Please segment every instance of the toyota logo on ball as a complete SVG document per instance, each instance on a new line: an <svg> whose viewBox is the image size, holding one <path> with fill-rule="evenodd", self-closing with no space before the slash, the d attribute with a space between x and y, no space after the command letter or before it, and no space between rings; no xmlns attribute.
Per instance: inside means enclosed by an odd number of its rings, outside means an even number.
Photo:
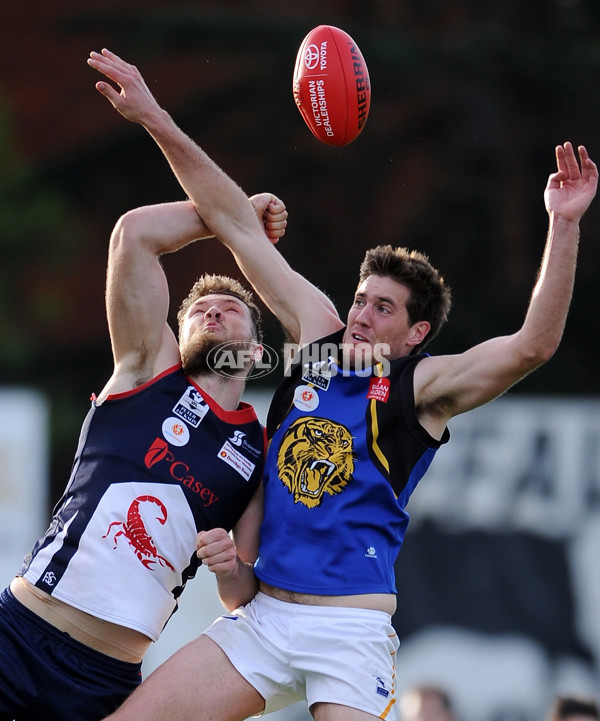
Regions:
<svg viewBox="0 0 600 721"><path fill-rule="evenodd" d="M306 49L305 54L305 64L308 70L312 70L316 68L318 64L320 55L318 47L314 44L310 44Z"/></svg>

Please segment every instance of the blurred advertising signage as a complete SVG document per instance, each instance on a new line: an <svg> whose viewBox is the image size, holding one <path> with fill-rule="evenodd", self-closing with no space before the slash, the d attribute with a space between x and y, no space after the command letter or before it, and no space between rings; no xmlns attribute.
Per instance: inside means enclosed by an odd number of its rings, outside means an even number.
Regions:
<svg viewBox="0 0 600 721"><path fill-rule="evenodd" d="M14 388L0 388L0 587L7 585L20 566L24 555L28 553L36 539L44 530L47 523L47 510L49 481L48 472L48 410L44 397L34 390Z"/></svg>

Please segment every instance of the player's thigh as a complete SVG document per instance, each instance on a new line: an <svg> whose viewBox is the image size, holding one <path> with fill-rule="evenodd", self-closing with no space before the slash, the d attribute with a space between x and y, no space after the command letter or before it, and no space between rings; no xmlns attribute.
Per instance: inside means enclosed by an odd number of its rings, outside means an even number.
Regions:
<svg viewBox="0 0 600 721"><path fill-rule="evenodd" d="M108 717L105 721L164 721L172 719L179 721L196 721L200 718L209 718L215 721L242 721L250 716L258 714L264 709L264 699L235 669L223 651L207 636L202 635L178 651L154 671L127 700L117 712Z"/></svg>
<svg viewBox="0 0 600 721"><path fill-rule="evenodd" d="M317 702L313 705L310 710L315 721L372 721L378 717L363 711L339 704Z"/></svg>

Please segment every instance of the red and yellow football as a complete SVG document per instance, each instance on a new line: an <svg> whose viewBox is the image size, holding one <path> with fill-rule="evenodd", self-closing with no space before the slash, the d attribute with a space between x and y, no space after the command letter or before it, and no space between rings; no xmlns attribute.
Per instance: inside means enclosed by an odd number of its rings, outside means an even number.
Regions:
<svg viewBox="0 0 600 721"><path fill-rule="evenodd" d="M302 42L297 54L293 77L293 93L296 104L305 122L315 137L323 143L334 146L344 146L355 140L364 128L369 114L371 99L370 78L365 60L357 44L345 31L331 25L320 25L309 32Z"/></svg>

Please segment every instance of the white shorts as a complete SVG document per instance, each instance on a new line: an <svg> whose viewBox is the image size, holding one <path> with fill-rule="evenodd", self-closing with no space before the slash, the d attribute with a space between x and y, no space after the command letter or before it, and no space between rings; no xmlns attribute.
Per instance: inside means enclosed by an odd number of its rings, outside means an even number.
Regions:
<svg viewBox="0 0 600 721"><path fill-rule="evenodd" d="M217 619L204 633L219 645L237 670L265 698L265 714L305 699L309 707L318 702L341 704L364 711L387 721L398 721L398 711L395 694L395 657L399 642L389 614L381 611L341 607L301 605L280 601L260 592L249 604Z"/></svg>

